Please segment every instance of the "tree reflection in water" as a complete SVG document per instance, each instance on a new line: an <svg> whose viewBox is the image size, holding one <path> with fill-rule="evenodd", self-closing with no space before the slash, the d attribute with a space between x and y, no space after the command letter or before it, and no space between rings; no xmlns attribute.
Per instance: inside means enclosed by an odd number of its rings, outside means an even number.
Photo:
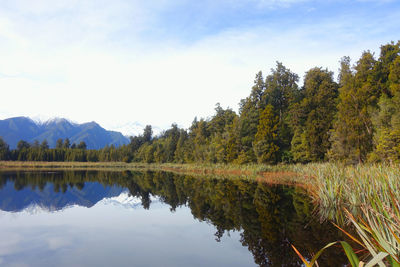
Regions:
<svg viewBox="0 0 400 267"><path fill-rule="evenodd" d="M255 263L261 266L302 266L301 262L290 246L292 243L309 258L313 255L306 253L317 251L327 243L345 238L330 222L320 223L312 214L314 207L303 189L290 186L279 186L242 179L201 178L162 172L129 172L68 171L64 172L0 172L0 190L8 183L13 183L16 192L25 188L42 191L51 184L59 199L69 190L78 190L82 192L82 198L91 189L84 186L90 182L96 182L106 186L112 186L122 188L127 188L132 196L140 198L144 208L148 210L151 206L151 195L157 197L163 202L169 205L172 213L178 207L184 205L189 207L195 219L209 223L216 227L215 237L216 241L220 241L222 236L232 231L241 231L240 243L248 248L253 255ZM320 257L319 262L321 266L343 266L346 262L341 249L329 249ZM12 203L11 199L0 199L0 207L4 208L5 203ZM63 200L64 205L69 205L68 200Z"/></svg>

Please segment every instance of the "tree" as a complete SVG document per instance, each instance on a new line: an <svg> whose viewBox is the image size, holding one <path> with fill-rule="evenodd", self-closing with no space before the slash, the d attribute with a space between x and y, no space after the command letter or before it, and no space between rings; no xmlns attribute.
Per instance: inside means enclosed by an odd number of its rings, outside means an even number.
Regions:
<svg viewBox="0 0 400 267"><path fill-rule="evenodd" d="M40 144L38 140L34 140L34 141L31 147L37 149L40 147Z"/></svg>
<svg viewBox="0 0 400 267"><path fill-rule="evenodd" d="M388 79L389 83L389 87L390 93L393 97L397 92L400 92L400 56L398 56L393 62L390 67L390 71Z"/></svg>
<svg viewBox="0 0 400 267"><path fill-rule="evenodd" d="M145 142L149 142L151 141L153 132L152 129L151 125L146 125L145 129L144 127L143 136L143 141Z"/></svg>
<svg viewBox="0 0 400 267"><path fill-rule="evenodd" d="M277 144L278 137L277 135L278 129L279 117L274 115L273 106L269 104L262 112L260 116L259 123L257 127L257 132L255 136L255 140L253 145L255 154L257 158L258 163L276 163L277 159L277 152L279 148Z"/></svg>
<svg viewBox="0 0 400 267"><path fill-rule="evenodd" d="M44 139L41 144L40 147L40 148L44 150L49 149L49 147L48 143L46 139Z"/></svg>
<svg viewBox="0 0 400 267"><path fill-rule="evenodd" d="M57 139L56 143L56 147L57 149L61 149L63 146L63 139L59 138L60 139Z"/></svg>
<svg viewBox="0 0 400 267"><path fill-rule="evenodd" d="M309 144L307 141L307 136L305 132L303 131L301 127L298 127L295 132L291 142L291 153L294 161L297 162L306 163L309 159L310 157L308 151Z"/></svg>
<svg viewBox="0 0 400 267"><path fill-rule="evenodd" d="M236 162L240 164L245 163L254 162L256 159L252 145L254 141L255 135L257 132L257 127L260 113L263 107L262 101L265 85L263 79L262 73L261 71L257 73L254 83L250 96L245 99L241 100L239 109L238 132L239 153Z"/></svg>
<svg viewBox="0 0 400 267"><path fill-rule="evenodd" d="M324 160L327 152L330 147L329 134L330 130L332 129L333 121L336 111L336 100L338 93L337 85L333 80L333 73L326 69L318 68L313 68L307 72L304 81L304 99L301 101L300 106L303 111L304 118L301 119L301 124L297 125L296 134L296 141L292 143L292 153L296 153L299 155L298 151L305 148L305 153L301 153L306 156L307 158L300 159L297 155L296 158L300 161L317 161ZM297 144L301 147L296 147Z"/></svg>
<svg viewBox="0 0 400 267"><path fill-rule="evenodd" d="M286 152L290 150L291 142L293 135L293 128L291 127L289 113L289 108L299 101L300 93L297 83L299 79L298 75L292 72L281 63L277 61L275 69L271 69L271 74L266 77L265 84L265 92L263 95L263 105L272 104L276 116L278 116L278 132L277 130L278 139L277 144L279 148L279 158L281 158Z"/></svg>
<svg viewBox="0 0 400 267"><path fill-rule="evenodd" d="M399 59L400 49L400 41L396 44L393 42L381 46L380 51L380 56L376 63L375 68L375 73L377 81L377 85L382 93L386 94L390 97L393 97L393 93L390 85L393 81L393 79L399 78L399 71L396 75L392 72L396 65L395 61L397 60L397 64L400 63ZM394 77L389 77L392 75L394 74Z"/></svg>
<svg viewBox="0 0 400 267"><path fill-rule="evenodd" d="M400 42L395 45L392 43L381 47L381 55L378 61L377 66L379 84L381 86L382 94L378 103L378 108L372 113L372 120L374 131L374 150L369 156L370 161L377 161L400 162Z"/></svg>
<svg viewBox="0 0 400 267"><path fill-rule="evenodd" d="M338 110L331 137L332 147L329 153L330 158L354 163L366 161L368 154L373 150L373 137L374 131L371 119L371 111L376 109L380 93L377 83L377 78L375 69L376 61L371 53L368 51L363 53L361 57L354 68L354 74L348 71L348 62L342 62L342 68L346 66L345 70L341 71L343 77L341 83L339 90L339 103L337 107Z"/></svg>
<svg viewBox="0 0 400 267"><path fill-rule="evenodd" d="M10 156L10 154L9 145L4 141L2 137L0 137L0 160L8 160Z"/></svg>
<svg viewBox="0 0 400 267"><path fill-rule="evenodd" d="M174 122L171 126L171 128L164 133L163 137L165 140L165 149L166 159L164 159L168 162L173 162L176 149L179 138L180 132L178 126Z"/></svg>
<svg viewBox="0 0 400 267"><path fill-rule="evenodd" d="M185 155L187 152L187 145L186 145L188 138L188 134L185 129L180 129L179 138L177 143L175 152L174 157L175 161L180 163L184 163L185 161Z"/></svg>
<svg viewBox="0 0 400 267"><path fill-rule="evenodd" d="M374 136L374 140L375 148L373 152L370 156L370 161L387 161L391 163L400 161L400 92L395 94L395 95L392 99L385 94L383 94L378 104L379 106L379 112L373 116L373 123L376 130Z"/></svg>
<svg viewBox="0 0 400 267"><path fill-rule="evenodd" d="M25 149L29 149L30 148L30 144L27 142L23 140L20 140L17 144L17 150L21 151L21 150Z"/></svg>
<svg viewBox="0 0 400 267"><path fill-rule="evenodd" d="M63 147L63 148L67 148L66 149L70 148L70 142L69 138L67 138L64 140Z"/></svg>
<svg viewBox="0 0 400 267"><path fill-rule="evenodd" d="M85 142L83 141L81 141L77 146L78 149L81 149L86 150L87 146Z"/></svg>

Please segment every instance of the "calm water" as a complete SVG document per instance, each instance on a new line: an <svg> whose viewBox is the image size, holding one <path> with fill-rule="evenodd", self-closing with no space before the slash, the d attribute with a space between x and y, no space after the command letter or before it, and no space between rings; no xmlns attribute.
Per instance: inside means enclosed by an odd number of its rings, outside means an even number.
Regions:
<svg viewBox="0 0 400 267"><path fill-rule="evenodd" d="M302 189L285 186L274 186L243 180L202 179L159 172L92 172L0 172L0 266L7 266L288 266L301 266L301 262L290 247L291 243L304 253L317 251L329 242L343 239L342 234L329 223L321 223L312 216L313 207ZM320 266L341 266L345 262L341 250L328 250L319 261Z"/></svg>

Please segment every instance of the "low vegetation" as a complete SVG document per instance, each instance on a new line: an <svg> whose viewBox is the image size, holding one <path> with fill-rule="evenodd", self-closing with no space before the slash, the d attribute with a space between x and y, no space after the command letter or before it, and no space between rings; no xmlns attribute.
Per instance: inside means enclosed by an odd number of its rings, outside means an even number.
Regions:
<svg viewBox="0 0 400 267"><path fill-rule="evenodd" d="M350 222L355 228L359 237L348 235L362 247L360 260L348 243L341 243L352 266L387 266L400 266L400 169L400 165L368 165L346 166L334 164L311 164L304 167L301 171L307 173L312 173L315 177L314 198L319 207L318 212L321 218L328 219L341 223ZM319 256L317 256L309 262L303 259L306 266L313 266ZM330 243L315 255L319 255L326 249L335 243Z"/></svg>

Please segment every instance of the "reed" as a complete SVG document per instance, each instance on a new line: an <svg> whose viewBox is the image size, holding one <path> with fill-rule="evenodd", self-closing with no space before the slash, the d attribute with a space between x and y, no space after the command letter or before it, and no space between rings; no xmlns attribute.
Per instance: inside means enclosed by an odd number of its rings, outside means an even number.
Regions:
<svg viewBox="0 0 400 267"><path fill-rule="evenodd" d="M349 263L353 266L400 266L400 206L399 202L400 196L400 166L379 164L348 166L338 164L326 163L324 164L308 164L298 171L307 174L312 173L314 177L314 200L318 205L318 212L322 219L329 219L341 223L350 223L355 227L358 237L352 236L346 232L348 236L363 247L362 261L349 245L339 241L349 259ZM316 257L309 262L304 259L299 252L294 248L308 267L316 264ZM333 242L322 249L315 255L320 255L325 249L338 242Z"/></svg>

